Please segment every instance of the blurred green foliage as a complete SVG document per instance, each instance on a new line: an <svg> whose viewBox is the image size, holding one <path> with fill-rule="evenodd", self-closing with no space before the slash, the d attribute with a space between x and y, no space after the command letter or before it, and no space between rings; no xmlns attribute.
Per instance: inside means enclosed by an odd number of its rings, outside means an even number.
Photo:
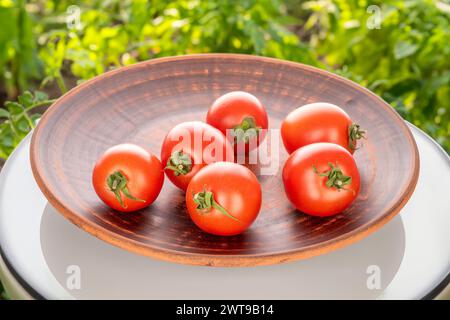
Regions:
<svg viewBox="0 0 450 320"><path fill-rule="evenodd" d="M74 28L69 31L65 25L45 27L40 36L40 43L45 44L40 51L40 56L48 68L55 70L60 69L64 60L71 62L71 72L80 79L85 80L103 72L112 67L131 64L137 61L159 57L193 53L216 52L229 52L265 55L294 60L299 60L314 64L316 60L310 49L285 27L290 22L296 21L287 16L281 1L274 0L220 1L179 1L175 2L155 1L123 1L113 0L111 1L88 1L80 3L81 17L81 30ZM63 6L60 0L58 7L48 5L44 13L47 18L54 17L54 21L58 21L58 15L65 14L60 12L60 7L67 8L70 2Z"/></svg>
<svg viewBox="0 0 450 320"><path fill-rule="evenodd" d="M55 100L49 100L46 93L37 90L33 93L26 91L18 97L17 101L8 101L4 103L4 108L0 108L0 119L4 120L0 124L0 157L6 159L10 153L14 150L15 146L25 137L30 130L34 128L40 116L40 115L36 113L30 114L30 111L39 107L51 104Z"/></svg>
<svg viewBox="0 0 450 320"><path fill-rule="evenodd" d="M302 1L298 0L232 0L228 1L198 0L169 1L143 0L85 0L76 2L63 0L44 1L0 0L0 88L12 100L20 93L40 87L56 96L65 92L67 79L75 78L80 82L113 68L156 57L203 52L227 52L255 54L301 62L336 72L365 86L384 98L406 118L436 138L446 149L450 151L450 105L450 6L448 1L426 0L397 1L335 0ZM0 115L8 120L0 126L0 157L6 157L31 126L25 127L25 117L14 119L10 102ZM59 94L49 89L53 86L59 87ZM22 128L24 132L13 130L14 126ZM31 117L27 108L23 106L27 117Z"/></svg>
<svg viewBox="0 0 450 320"><path fill-rule="evenodd" d="M38 77L38 60L36 56L36 39L32 29L33 25L32 17L26 10L24 0L10 1L0 0L0 74L1 86L11 96L17 94L19 90L25 90L29 84L29 81Z"/></svg>
<svg viewBox="0 0 450 320"><path fill-rule="evenodd" d="M322 57L327 66L334 67L336 72L361 84L376 93L391 104L402 116L430 134L449 151L450 147L450 124L449 120L450 112L450 5L437 1L428 0L406 1L363 1L359 0L337 1L314 1L303 4L303 8L312 12L305 24L305 29L311 31L310 43L319 57ZM379 29L373 27L376 12L369 5L379 5L381 18Z"/></svg>

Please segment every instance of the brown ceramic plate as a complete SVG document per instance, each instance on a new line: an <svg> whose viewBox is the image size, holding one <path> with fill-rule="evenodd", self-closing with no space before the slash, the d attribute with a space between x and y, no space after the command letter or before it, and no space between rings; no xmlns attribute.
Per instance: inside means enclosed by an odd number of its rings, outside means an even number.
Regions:
<svg viewBox="0 0 450 320"><path fill-rule="evenodd" d="M381 99L359 85L327 72L300 64L255 56L219 54L208 54L157 59L112 71L76 87L57 101L45 114L34 132L31 147L31 162L34 175L41 189L51 204L76 225L103 240L135 253L180 263L215 266L249 266L279 263L322 254L352 243L375 231L396 215L409 199L417 182L419 167L418 151L411 133L399 115ZM123 214L109 209L98 199L91 184L91 175L94 163L103 151L113 145L126 142L136 143L159 155L162 141L167 131L177 123L190 120L204 120L209 106L218 96L233 90L244 90L256 95L266 107L270 118L270 128L279 128L282 120L288 112L303 104L322 101L340 105L358 123L368 131L368 138L355 155L362 179L362 188L357 200L343 213L330 218L314 218L294 210L285 197L281 177L281 168L287 153L281 145L279 154L272 154L272 160L279 163L278 175L259 175L263 191L263 202L261 212L251 228L239 236L221 237L205 234L191 222L185 208L184 194L173 186L167 178L158 200L147 209L133 214ZM253 165L253 169L258 174L258 167Z"/></svg>

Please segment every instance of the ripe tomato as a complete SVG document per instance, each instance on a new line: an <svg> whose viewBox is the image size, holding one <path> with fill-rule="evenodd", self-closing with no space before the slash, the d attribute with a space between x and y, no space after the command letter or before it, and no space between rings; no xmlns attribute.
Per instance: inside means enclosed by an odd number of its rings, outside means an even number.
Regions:
<svg viewBox="0 0 450 320"><path fill-rule="evenodd" d="M108 149L100 158L95 165L92 178L93 186L100 199L113 209L124 212L129 212L138 210L146 207L152 204L158 196L163 185L164 177L162 166L158 158L140 147L132 144L120 144Z"/></svg>
<svg viewBox="0 0 450 320"><path fill-rule="evenodd" d="M219 161L234 161L233 149L231 145L224 135L217 129L205 123L196 121L184 122L173 127L166 136L163 142L161 152L161 160L165 167L165 172L168 178L179 188L185 191L192 177L202 168L208 164Z"/></svg>
<svg viewBox="0 0 450 320"><path fill-rule="evenodd" d="M282 176L283 176L284 187L288 198L297 209L305 213L315 216L330 216L338 213L342 211L350 205L358 195L360 187L360 176L353 156L345 149L338 145L330 143L315 143L303 147L292 153L285 163Z"/></svg>
<svg viewBox="0 0 450 320"><path fill-rule="evenodd" d="M214 102L208 111L206 119L207 123L218 129L231 140L235 146L235 151L241 150L247 153L257 147L264 138L268 125L268 117L264 107L258 99L250 93L239 91L234 91L223 95ZM229 134L227 136L227 130L230 130Z"/></svg>
<svg viewBox="0 0 450 320"><path fill-rule="evenodd" d="M255 175L247 168L239 164L228 162L218 162L207 166L198 172L192 179L188 187L186 194L186 205L191 218L196 225L204 231L213 234L227 236L239 234L246 230L253 222L256 218L259 212L261 205L262 194L260 185Z"/></svg>
<svg viewBox="0 0 450 320"><path fill-rule="evenodd" d="M342 109L335 105L327 103L311 103L298 108L289 113L282 123L281 130L282 139L285 147L288 153L292 153L299 148L312 143L321 142L331 142L342 146L352 153L356 150L357 140L365 137L365 131L360 129L359 125L355 124L346 112Z"/></svg>

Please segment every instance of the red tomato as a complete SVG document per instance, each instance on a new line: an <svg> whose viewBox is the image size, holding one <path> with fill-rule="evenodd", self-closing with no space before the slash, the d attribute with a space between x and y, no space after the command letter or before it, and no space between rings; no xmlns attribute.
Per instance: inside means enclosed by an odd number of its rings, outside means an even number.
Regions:
<svg viewBox="0 0 450 320"><path fill-rule="evenodd" d="M146 207L150 205L155 201L159 194L163 185L164 177L162 166L158 158L140 147L132 144L121 144L108 149L100 158L95 165L92 178L93 186L100 199L113 209L124 212L129 212L138 210Z"/></svg>
<svg viewBox="0 0 450 320"><path fill-rule="evenodd" d="M353 156L345 149L338 145L330 143L315 143L303 147L292 153L285 163L282 176L286 193L288 198L297 209L305 213L315 216L330 216L339 213L348 207L355 199L359 193L360 185L360 176Z"/></svg>
<svg viewBox="0 0 450 320"><path fill-rule="evenodd" d="M289 113L282 123L281 130L282 139L285 147L288 153L292 153L299 148L312 143L321 142L331 142L342 146L352 153L354 152L358 139L364 138L365 131L360 129L359 125L355 124L346 112L342 109L335 105L327 103L311 103L298 108Z"/></svg>
<svg viewBox="0 0 450 320"><path fill-rule="evenodd" d="M206 119L207 123L218 129L231 140L235 146L235 150L242 150L246 152L256 148L264 138L268 125L268 117L264 107L258 99L250 93L239 91L234 91L223 95L215 101L208 111ZM227 130L231 132L227 135ZM242 149L238 149L241 144Z"/></svg>
<svg viewBox="0 0 450 320"><path fill-rule="evenodd" d="M205 123L197 121L180 123L172 128L166 136L163 143L161 151L161 160L165 167L165 172L168 178L179 188L185 191L192 177L202 168L208 164L219 161L234 161L233 148L224 135L217 129Z"/></svg>
<svg viewBox="0 0 450 320"><path fill-rule="evenodd" d="M261 205L262 194L260 185L256 177L250 170L243 166L235 163L227 162L218 162L205 167L193 177L188 187L186 194L186 205L191 218L196 225L205 232L217 235L227 236L239 234L243 232L251 225L258 215Z"/></svg>

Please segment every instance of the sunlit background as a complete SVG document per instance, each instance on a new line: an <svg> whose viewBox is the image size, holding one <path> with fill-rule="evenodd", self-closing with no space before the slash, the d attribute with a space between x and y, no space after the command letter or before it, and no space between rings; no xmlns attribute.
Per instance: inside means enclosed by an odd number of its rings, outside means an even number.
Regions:
<svg viewBox="0 0 450 320"><path fill-rule="evenodd" d="M353 80L372 90L388 102L406 119L426 131L449 152L450 148L450 2L429 0L391 1L338 0L306 1L293 0L179 1L112 0L100 1L50 1L0 0L0 105L4 106L0 111L0 158L6 159L14 148L33 127L45 107L73 86L110 69L157 57L194 53L223 52L254 54L301 62L331 71Z"/></svg>

